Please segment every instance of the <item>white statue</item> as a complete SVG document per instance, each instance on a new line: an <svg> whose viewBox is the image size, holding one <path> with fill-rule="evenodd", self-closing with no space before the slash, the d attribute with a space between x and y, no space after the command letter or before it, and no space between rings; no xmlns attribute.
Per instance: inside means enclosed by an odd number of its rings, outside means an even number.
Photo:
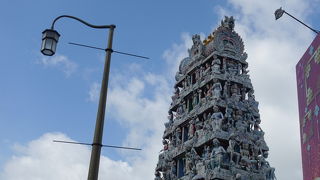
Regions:
<svg viewBox="0 0 320 180"><path fill-rule="evenodd" d="M211 68L213 73L220 74L221 73L220 69L221 65L221 62L215 54L214 57L214 58L211 64Z"/></svg>
<svg viewBox="0 0 320 180"><path fill-rule="evenodd" d="M219 79L213 79L212 94L213 99L218 100L220 99L221 95L222 88L221 83L217 80Z"/></svg>
<svg viewBox="0 0 320 180"><path fill-rule="evenodd" d="M212 127L213 131L217 131L221 130L222 124L223 119L224 117L222 113L219 109L218 106L214 106L213 109L213 114L211 115L212 123Z"/></svg>

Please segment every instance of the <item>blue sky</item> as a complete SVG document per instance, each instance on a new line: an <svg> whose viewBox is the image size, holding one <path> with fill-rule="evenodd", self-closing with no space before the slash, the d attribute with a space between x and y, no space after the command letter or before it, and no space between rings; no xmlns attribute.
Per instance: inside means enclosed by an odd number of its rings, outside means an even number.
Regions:
<svg viewBox="0 0 320 180"><path fill-rule="evenodd" d="M145 151L160 149L162 133L174 81L174 73L181 58L187 55L187 48L191 47L190 35L195 34L208 35L219 23L223 15L234 15L236 19L236 29L243 38L249 57L249 69L260 105L262 115L262 121L269 121L268 119L289 118L285 113L295 118L293 132L298 133L296 100L294 66L315 35L285 15L278 22L274 22L273 11L281 6L315 28L320 30L319 15L320 0L304 1L297 0L289 1L272 1L268 3L245 0L237 0L224 1L220 0L186 1L149 1L145 0L129 1L78 1L72 0L66 1L58 0L54 1L38 0L27 1L1 0L0 5L1 38L0 45L0 118L0 177L11 177L8 164L14 163L13 156L19 158L31 155L16 149L28 149L31 141L37 140L47 133L61 133L65 136L48 136L54 138L63 137L82 142L91 142L97 110L97 90L101 81L103 66L104 52L69 45L68 41L106 48L107 30L91 29L72 19L60 19L54 27L61 35L55 58L47 59L40 54L41 34L44 29L49 28L53 19L62 14L74 15L93 24L115 24L114 50L132 53L150 57L150 61L113 53L112 58L108 101L104 138L105 144L120 145L128 145L142 147L144 151L136 153L104 149L102 154L113 162L126 162L128 167L135 169L137 162L147 162L155 165L154 158ZM289 77L289 90L279 84L279 91L284 92L290 91L290 96L281 103L276 103L278 92L264 91L271 87L267 85ZM281 147L282 142L272 143L272 137L283 130L279 130L269 137L267 142L272 150L269 158L281 153L288 147ZM297 134L291 145L297 150L295 155L299 156L299 139ZM266 135L273 133L273 124L266 123L264 128ZM258 71L266 68L273 72L267 77ZM286 66L288 70L280 71L273 62ZM297 158L294 167L299 175L299 158ZM271 160L271 162L280 168L286 165ZM60 146L49 142L52 148ZM279 45L275 54L274 45ZM133 175L138 179L139 175Z"/></svg>

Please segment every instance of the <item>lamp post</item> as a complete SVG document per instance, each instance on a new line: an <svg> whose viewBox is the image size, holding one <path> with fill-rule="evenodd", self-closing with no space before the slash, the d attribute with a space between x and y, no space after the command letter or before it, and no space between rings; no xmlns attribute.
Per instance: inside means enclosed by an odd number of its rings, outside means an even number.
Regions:
<svg viewBox="0 0 320 180"><path fill-rule="evenodd" d="M280 7L280 8L276 10L274 14L275 16L275 20L277 20L282 17L283 14L286 14L300 23L311 30L317 34L319 34L320 33L319 31L312 28L303 22L287 12Z"/></svg>
<svg viewBox="0 0 320 180"><path fill-rule="evenodd" d="M41 51L44 55L51 56L55 54L56 50L57 43L60 36L58 32L54 30L54 26L56 21L61 18L70 18L78 21L92 28L101 29L109 29L108 40L106 52L104 69L103 76L100 93L99 103L96 121L94 136L92 146L91 156L89 169L88 176L88 180L97 180L98 178L99 167L101 150L102 145L102 141L104 122L107 94L108 83L110 68L111 55L113 51L112 49L113 35L114 29L117 27L114 25L105 25L99 26L90 24L76 17L67 15L63 15L54 19L52 24L51 29L47 29L43 31Z"/></svg>

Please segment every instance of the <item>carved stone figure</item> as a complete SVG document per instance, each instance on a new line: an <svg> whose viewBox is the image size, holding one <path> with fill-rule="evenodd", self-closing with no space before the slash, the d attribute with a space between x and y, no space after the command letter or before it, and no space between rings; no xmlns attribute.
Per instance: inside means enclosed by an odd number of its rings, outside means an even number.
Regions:
<svg viewBox="0 0 320 180"><path fill-rule="evenodd" d="M206 76L210 74L210 70L211 70L209 62L208 61L205 65L204 76Z"/></svg>
<svg viewBox="0 0 320 180"><path fill-rule="evenodd" d="M270 168L269 161L268 163L265 159L268 157L268 153L269 152L265 151L262 156L259 157L259 165L260 167L265 173L266 180L272 180L276 179L275 174L275 169L271 167Z"/></svg>
<svg viewBox="0 0 320 180"><path fill-rule="evenodd" d="M214 55L213 58L213 60L211 64L212 73L220 74L221 72L220 68L221 70L221 62L218 58L217 55Z"/></svg>
<svg viewBox="0 0 320 180"><path fill-rule="evenodd" d="M213 131L220 131L222 126L222 122L224 118L223 114L220 111L218 106L214 106L213 109L213 114L211 115L212 123L212 127Z"/></svg>
<svg viewBox="0 0 320 180"><path fill-rule="evenodd" d="M248 122L243 119L243 112L241 110L237 110L235 114L235 118L234 116L235 121L235 125L237 130L242 133L245 133L249 127Z"/></svg>
<svg viewBox="0 0 320 180"><path fill-rule="evenodd" d="M236 141L236 135L233 133L232 133L229 138L229 147L228 145L227 152L229 153L230 161L231 162L236 165L239 163L240 157L240 153L235 150L237 149L235 149L238 143Z"/></svg>
<svg viewBox="0 0 320 180"><path fill-rule="evenodd" d="M176 144L179 145L181 144L182 140L182 132L180 127L179 126L176 130Z"/></svg>
<svg viewBox="0 0 320 180"><path fill-rule="evenodd" d="M206 101L207 103L209 101L212 95L212 89L213 89L211 85L209 84L207 84L206 87L206 91L205 95Z"/></svg>
<svg viewBox="0 0 320 180"><path fill-rule="evenodd" d="M202 99L202 91L203 90L199 89L197 90L198 94L199 98L198 96L199 106L202 106L203 102L204 103Z"/></svg>
<svg viewBox="0 0 320 180"><path fill-rule="evenodd" d="M168 150L168 141L165 139L164 138L162 142L163 144L163 149L164 151Z"/></svg>
<svg viewBox="0 0 320 180"><path fill-rule="evenodd" d="M238 75L238 68L236 64L232 63L228 63L227 66L228 75L229 73L231 76L235 76Z"/></svg>
<svg viewBox="0 0 320 180"><path fill-rule="evenodd" d="M195 108L198 104L198 95L196 91L195 93L194 91L193 95L192 99L193 97L192 102L192 106Z"/></svg>
<svg viewBox="0 0 320 180"><path fill-rule="evenodd" d="M211 168L213 169L217 167L219 170L221 167L221 166L224 154L226 153L225 149L221 146L220 147L220 143L218 139L213 139L212 144L213 142L213 148L211 154Z"/></svg>
<svg viewBox="0 0 320 180"><path fill-rule="evenodd" d="M243 167L247 169L245 170L251 170L251 162L249 158L250 155L249 150L249 144L245 141L241 143L243 144L242 145L240 151L241 156L241 160L240 162Z"/></svg>
<svg viewBox="0 0 320 180"><path fill-rule="evenodd" d="M192 119L189 123L189 124L188 139L192 139L194 136L196 130L195 123L194 119Z"/></svg>
<svg viewBox="0 0 320 180"><path fill-rule="evenodd" d="M199 58L200 58L203 53L203 51L204 47L200 38L200 35L193 35L192 38L193 44L191 48L191 55L195 60Z"/></svg>
<svg viewBox="0 0 320 180"><path fill-rule="evenodd" d="M233 84L231 87L230 92L231 90L231 98L234 103L235 103L239 102L241 97L238 86L236 85L238 84Z"/></svg>
<svg viewBox="0 0 320 180"><path fill-rule="evenodd" d="M258 105L260 104L255 100L254 91L253 89L249 91L248 94L248 101L250 106L250 110L253 112L259 112Z"/></svg>
<svg viewBox="0 0 320 180"><path fill-rule="evenodd" d="M171 163L171 178L172 180L176 179L177 169L175 160L172 160Z"/></svg>
<svg viewBox="0 0 320 180"><path fill-rule="evenodd" d="M221 96L222 87L221 84L218 79L213 79L213 84L212 88L213 92L212 91L212 96L214 100L219 100Z"/></svg>
<svg viewBox="0 0 320 180"><path fill-rule="evenodd" d="M234 23L234 19L233 16L229 17L225 16L225 18L222 22L221 20L221 26L227 28L231 30L233 30L235 25Z"/></svg>
<svg viewBox="0 0 320 180"><path fill-rule="evenodd" d="M226 109L225 117L227 120L229 128L233 128L235 124L234 125L233 113L233 109L230 104L231 103L228 103Z"/></svg>
<svg viewBox="0 0 320 180"><path fill-rule="evenodd" d="M186 153L186 157L185 164L186 162L185 168L185 172L187 176L191 171L194 165L192 159L191 153L189 152Z"/></svg>
<svg viewBox="0 0 320 180"><path fill-rule="evenodd" d="M162 180L160 176L160 172L158 171L156 171L155 174L155 179L153 180Z"/></svg>
<svg viewBox="0 0 320 180"><path fill-rule="evenodd" d="M168 113L168 119L170 124L174 123L173 122L173 118L174 118L172 110L169 110Z"/></svg>
<svg viewBox="0 0 320 180"><path fill-rule="evenodd" d="M228 99L230 95L229 94L230 81L226 81L223 88L223 95L224 99Z"/></svg>

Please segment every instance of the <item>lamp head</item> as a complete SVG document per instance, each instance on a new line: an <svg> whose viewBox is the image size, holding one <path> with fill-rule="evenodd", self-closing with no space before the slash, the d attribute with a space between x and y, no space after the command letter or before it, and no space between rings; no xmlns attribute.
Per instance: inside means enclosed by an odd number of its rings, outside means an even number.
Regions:
<svg viewBox="0 0 320 180"><path fill-rule="evenodd" d="M274 14L275 16L275 20L278 20L281 16L282 18L282 16L285 11L280 7L280 8L276 10Z"/></svg>
<svg viewBox="0 0 320 180"><path fill-rule="evenodd" d="M42 41L41 50L42 54L46 55L47 56L51 56L55 54L57 43L59 39L60 35L58 32L52 29L47 29L42 32Z"/></svg>

